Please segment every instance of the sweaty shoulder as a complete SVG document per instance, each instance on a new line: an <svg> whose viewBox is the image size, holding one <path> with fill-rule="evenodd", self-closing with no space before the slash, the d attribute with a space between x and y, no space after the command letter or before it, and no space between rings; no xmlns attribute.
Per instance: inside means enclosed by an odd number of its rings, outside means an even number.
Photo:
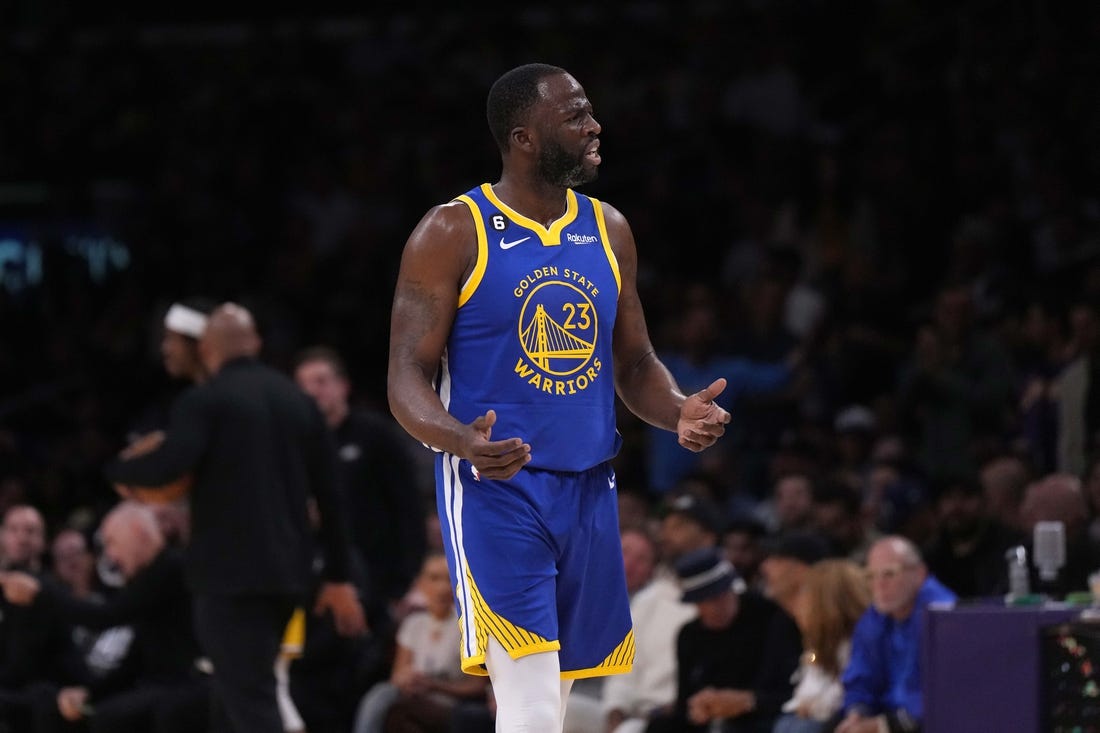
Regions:
<svg viewBox="0 0 1100 733"><path fill-rule="evenodd" d="M423 217L410 236L406 246L405 257L420 262L430 262L435 267L443 266L455 269L456 273L467 273L472 267L477 255L477 234L471 211L467 205L457 200L432 207Z"/></svg>

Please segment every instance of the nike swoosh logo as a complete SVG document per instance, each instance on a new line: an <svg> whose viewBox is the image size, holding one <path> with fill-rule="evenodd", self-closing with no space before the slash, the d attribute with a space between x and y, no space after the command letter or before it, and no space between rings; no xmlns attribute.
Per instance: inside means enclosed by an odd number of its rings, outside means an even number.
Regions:
<svg viewBox="0 0 1100 733"><path fill-rule="evenodd" d="M616 479L613 475L607 479L609 486L610 489L615 489L616 487Z"/></svg>
<svg viewBox="0 0 1100 733"><path fill-rule="evenodd" d="M510 242L505 242L504 238L502 237L499 243L500 248L503 250L507 250L520 244L530 239L532 237L528 236L521 239Z"/></svg>

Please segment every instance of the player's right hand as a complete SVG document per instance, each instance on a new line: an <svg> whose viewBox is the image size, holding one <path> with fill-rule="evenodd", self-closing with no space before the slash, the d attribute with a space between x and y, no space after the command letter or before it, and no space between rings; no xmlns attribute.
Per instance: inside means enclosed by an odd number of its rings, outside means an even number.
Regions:
<svg viewBox="0 0 1100 733"><path fill-rule="evenodd" d="M492 428L496 421L496 412L491 409L469 424L468 438L463 455L483 477L491 479L508 479L512 477L531 460L530 445L517 438L495 441L490 440Z"/></svg>

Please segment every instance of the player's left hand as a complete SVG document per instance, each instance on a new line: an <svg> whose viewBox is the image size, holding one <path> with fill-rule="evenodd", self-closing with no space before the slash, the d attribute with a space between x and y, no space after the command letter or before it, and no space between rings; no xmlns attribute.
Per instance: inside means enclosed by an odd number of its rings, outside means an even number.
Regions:
<svg viewBox="0 0 1100 733"><path fill-rule="evenodd" d="M719 378L706 388L688 397L681 406L677 429L678 437L680 445L694 452L699 452L712 445L724 434L725 426L730 420L730 414L714 402L715 398L723 392L727 384L726 379Z"/></svg>

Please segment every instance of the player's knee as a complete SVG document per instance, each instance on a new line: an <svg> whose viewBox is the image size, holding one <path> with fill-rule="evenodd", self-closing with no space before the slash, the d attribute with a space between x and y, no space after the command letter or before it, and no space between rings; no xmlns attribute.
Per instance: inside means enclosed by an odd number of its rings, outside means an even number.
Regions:
<svg viewBox="0 0 1100 733"><path fill-rule="evenodd" d="M541 697L529 697L531 698L514 700L510 707L498 707L498 731L503 731L507 733L544 733L561 730L560 715L560 705L558 700Z"/></svg>

